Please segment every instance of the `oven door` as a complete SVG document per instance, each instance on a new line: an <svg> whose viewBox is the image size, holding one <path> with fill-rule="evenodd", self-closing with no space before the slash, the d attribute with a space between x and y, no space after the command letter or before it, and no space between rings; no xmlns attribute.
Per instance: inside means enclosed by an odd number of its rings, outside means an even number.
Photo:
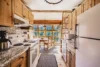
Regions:
<svg viewBox="0 0 100 67"><path fill-rule="evenodd" d="M37 55L37 46L36 46L30 49L30 67L33 67L35 59L36 59Z"/></svg>

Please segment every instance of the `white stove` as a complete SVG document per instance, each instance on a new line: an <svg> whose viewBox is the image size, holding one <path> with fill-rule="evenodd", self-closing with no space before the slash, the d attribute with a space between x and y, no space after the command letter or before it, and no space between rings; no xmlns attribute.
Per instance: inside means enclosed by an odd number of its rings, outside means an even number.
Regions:
<svg viewBox="0 0 100 67"><path fill-rule="evenodd" d="M39 39L34 41L33 40L33 44L32 42L27 42L23 44L27 46L28 44L30 47L30 54L29 52L30 56L30 67L33 67L35 62L35 60L38 60L36 58L39 54Z"/></svg>

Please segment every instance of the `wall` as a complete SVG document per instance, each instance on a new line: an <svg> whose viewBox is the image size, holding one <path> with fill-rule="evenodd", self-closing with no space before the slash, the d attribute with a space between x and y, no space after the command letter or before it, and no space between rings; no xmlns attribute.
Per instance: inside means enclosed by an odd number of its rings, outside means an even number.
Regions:
<svg viewBox="0 0 100 67"><path fill-rule="evenodd" d="M62 20L62 13L60 12L56 13L58 12L33 12L34 15L34 19L37 20Z"/></svg>
<svg viewBox="0 0 100 67"><path fill-rule="evenodd" d="M79 38L78 43L77 41L78 49L76 51L76 67L100 67L100 41L95 40L91 40L87 39ZM84 13L79 16L78 17L78 23L80 27L78 28L81 28L79 32L80 35L81 33L81 36L86 36L91 37L100 38L100 4L99 4L94 7L90 9Z"/></svg>
<svg viewBox="0 0 100 67"><path fill-rule="evenodd" d="M21 30L20 28L12 27L0 27L0 31L7 31L7 36L11 41L13 45L17 43L23 43L24 39L27 39L28 38L26 33L25 35L24 32L29 32L26 30Z"/></svg>

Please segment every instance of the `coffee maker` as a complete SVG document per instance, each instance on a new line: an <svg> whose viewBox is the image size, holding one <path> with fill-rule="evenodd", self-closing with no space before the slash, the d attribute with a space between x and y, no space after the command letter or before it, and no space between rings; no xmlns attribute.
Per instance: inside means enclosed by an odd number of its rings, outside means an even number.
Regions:
<svg viewBox="0 0 100 67"><path fill-rule="evenodd" d="M7 32L5 31L0 31L0 51L3 50L9 49L9 44L13 44L12 43L9 39L6 38L7 34Z"/></svg>

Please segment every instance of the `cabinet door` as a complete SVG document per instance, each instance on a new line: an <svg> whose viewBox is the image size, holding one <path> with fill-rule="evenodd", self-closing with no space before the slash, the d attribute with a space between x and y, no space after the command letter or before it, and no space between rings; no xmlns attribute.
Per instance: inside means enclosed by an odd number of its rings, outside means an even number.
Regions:
<svg viewBox="0 0 100 67"><path fill-rule="evenodd" d="M28 19L28 11L29 11L27 7L23 4L23 18Z"/></svg>
<svg viewBox="0 0 100 67"><path fill-rule="evenodd" d="M72 14L70 13L68 17L68 26L67 26L70 31L72 28Z"/></svg>
<svg viewBox="0 0 100 67"><path fill-rule="evenodd" d="M67 51L67 67L71 67L71 63L70 60L71 62L70 56L71 58L70 53L71 52Z"/></svg>
<svg viewBox="0 0 100 67"><path fill-rule="evenodd" d="M17 58L16 60L11 63L11 67L22 67L22 59Z"/></svg>
<svg viewBox="0 0 100 67"><path fill-rule="evenodd" d="M95 0L91 0L91 5L92 7L95 6Z"/></svg>
<svg viewBox="0 0 100 67"><path fill-rule="evenodd" d="M72 30L74 34L75 32L75 28L77 21L77 16L76 11L75 9L72 13Z"/></svg>
<svg viewBox="0 0 100 67"><path fill-rule="evenodd" d="M33 19L34 17L30 11L29 12L29 16L30 24L33 24Z"/></svg>
<svg viewBox="0 0 100 67"><path fill-rule="evenodd" d="M86 0L84 3L84 11L88 10L88 0Z"/></svg>
<svg viewBox="0 0 100 67"><path fill-rule="evenodd" d="M11 4L11 0L0 0L0 25L7 26L13 26L12 15Z"/></svg>
<svg viewBox="0 0 100 67"><path fill-rule="evenodd" d="M84 11L84 3L83 3L79 6L81 6L81 13L85 12Z"/></svg>
<svg viewBox="0 0 100 67"><path fill-rule="evenodd" d="M77 16L81 14L82 13L81 10L81 4L77 9Z"/></svg>
<svg viewBox="0 0 100 67"><path fill-rule="evenodd" d="M12 60L11 67L27 67L26 60L26 52L23 54L13 61Z"/></svg>
<svg viewBox="0 0 100 67"><path fill-rule="evenodd" d="M95 5L99 3L100 3L100 0L95 0Z"/></svg>
<svg viewBox="0 0 100 67"><path fill-rule="evenodd" d="M27 67L27 65L26 60L27 62L26 57L26 51L23 55L22 53L23 60L22 65L21 67Z"/></svg>
<svg viewBox="0 0 100 67"><path fill-rule="evenodd" d="M21 1L22 0L14 0L14 13L22 17L23 17L22 12L22 5L23 5Z"/></svg>
<svg viewBox="0 0 100 67"><path fill-rule="evenodd" d="M71 59L72 57L71 62L71 67L75 67L75 62L76 58L75 60L75 55L72 55Z"/></svg>

